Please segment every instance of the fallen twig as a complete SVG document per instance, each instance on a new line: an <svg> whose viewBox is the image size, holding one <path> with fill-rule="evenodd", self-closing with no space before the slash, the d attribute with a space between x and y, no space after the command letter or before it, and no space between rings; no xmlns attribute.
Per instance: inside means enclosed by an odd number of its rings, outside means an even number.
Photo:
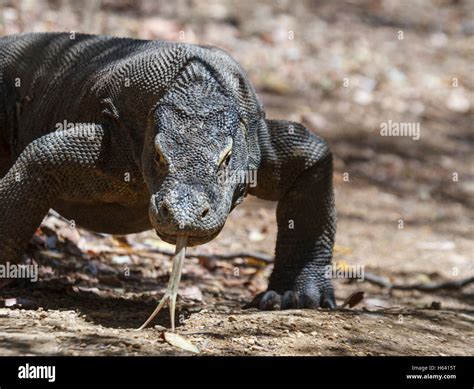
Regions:
<svg viewBox="0 0 474 389"><path fill-rule="evenodd" d="M474 282L474 277L470 277L457 280L442 281L440 282L422 283L408 284L392 283L385 277L377 275L370 273L365 273L363 281L366 281L381 287L394 290L416 290L423 291L450 290L457 290L462 288Z"/></svg>

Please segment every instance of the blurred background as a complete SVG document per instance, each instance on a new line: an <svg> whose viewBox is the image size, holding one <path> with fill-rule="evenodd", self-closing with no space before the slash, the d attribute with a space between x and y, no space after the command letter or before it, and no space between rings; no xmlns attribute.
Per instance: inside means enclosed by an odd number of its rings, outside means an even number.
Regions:
<svg viewBox="0 0 474 389"><path fill-rule="evenodd" d="M394 282L423 283L473 276L474 134L474 2L467 0L429 0L291 1L143 0L70 1L66 0L0 0L0 35L37 31L70 31L217 45L226 50L244 66L267 111L267 117L300 121L313 131L328 140L335 154L335 176L338 225L335 259L341 266L357 264ZM141 247L169 248L151 232L119 238L93 235L83 229L71 234L53 214L33 241L32 256L42 263L44 280L68 282L120 294L157 291L156 276L162 287L166 278L167 257L157 254L138 255L132 248ZM232 262L202 258L189 259L184 279L189 285L191 296L212 305L219 294L227 303L244 301L265 288L270 266L238 257ZM234 211L220 236L209 244L197 249L201 253L226 253L245 250L272 255L276 236L275 204L251 198ZM375 284L356 285L366 292L365 307L428 306L434 302L451 309L468 309L474 305L473 289L427 294L414 290L389 294ZM381 124L390 122L420 124L420 140L405 136L380 136ZM118 271L124 263L133 266L140 283L119 276ZM355 289L353 284L336 280L337 296L341 299ZM100 273L106 264L116 276L111 280ZM64 258L73 258L76 265L65 269ZM232 273L244 263L244 268L237 278ZM54 255L64 261L54 265ZM71 248L71 244L80 249L81 256ZM118 323L127 326L129 317Z"/></svg>
<svg viewBox="0 0 474 389"><path fill-rule="evenodd" d="M180 0L172 2L161 0L94 0L80 1L58 0L0 0L0 34L5 35L29 31L71 31L141 38L212 44L227 50L243 65L271 116L302 121L309 127L330 140L338 153L338 169L354 173L357 178L389 190L409 191L416 198L425 200L433 198L472 204L472 175L468 168L471 161L473 97L474 21L474 2L466 0L426 0L404 1L391 0L325 1L310 0L238 1ZM421 141L400 138L385 138L378 136L380 124L387 121L421 123ZM462 176L457 185L444 184L453 170ZM354 153L353 145L359 146Z"/></svg>

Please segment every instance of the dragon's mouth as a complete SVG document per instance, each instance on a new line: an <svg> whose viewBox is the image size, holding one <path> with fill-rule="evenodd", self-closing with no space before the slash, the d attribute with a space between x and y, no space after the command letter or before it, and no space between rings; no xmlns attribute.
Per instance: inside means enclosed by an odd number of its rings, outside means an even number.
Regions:
<svg viewBox="0 0 474 389"><path fill-rule="evenodd" d="M207 243L212 240L220 233L221 229L216 230L218 231L214 231L207 234L193 234L193 231L186 231L187 241L187 246L189 247L201 245ZM158 236L164 241L170 244L176 245L177 241L177 233L172 234L156 229L155 230Z"/></svg>
<svg viewBox="0 0 474 389"><path fill-rule="evenodd" d="M175 256L174 254L172 269L170 276L169 282L164 295L155 310L146 321L139 329L145 328L162 309L166 302L168 302L170 311L171 325L173 331L175 327L175 315L176 299L184 261L186 247L206 243L215 237L220 231L220 230L208 235L199 235L199 236L186 233L177 234L173 235L157 231L158 236L163 240L169 243L176 245Z"/></svg>

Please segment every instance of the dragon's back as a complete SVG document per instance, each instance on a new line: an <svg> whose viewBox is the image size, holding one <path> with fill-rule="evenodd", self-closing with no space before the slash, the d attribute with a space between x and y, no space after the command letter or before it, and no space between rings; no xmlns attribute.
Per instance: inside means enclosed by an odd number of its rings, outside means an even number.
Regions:
<svg viewBox="0 0 474 389"><path fill-rule="evenodd" d="M33 140L56 130L58 123L102 123L105 111L121 112L121 126L127 126L130 131L142 131L148 113L155 105L166 89L179 84L179 77L195 74L197 67L211 74L227 93L232 93L241 102L240 106L249 113L259 112L261 108L242 68L232 57L222 50L214 47L171 42L69 33L28 33L0 38L0 116L0 134L11 146L14 159Z"/></svg>
<svg viewBox="0 0 474 389"><path fill-rule="evenodd" d="M101 116L103 109L101 102L104 97L117 98L125 88L138 87L148 88L152 85L157 87L144 71L147 67L155 66L149 57L164 51L170 56L175 44L167 42L151 41L81 34L57 33L42 33L17 35L0 38L0 91L3 98L1 111L5 117L0 117L7 124L0 126L8 129L2 131L10 143L15 143L14 154L18 154L33 140L55 130L58 123L87 123L96 122Z"/></svg>

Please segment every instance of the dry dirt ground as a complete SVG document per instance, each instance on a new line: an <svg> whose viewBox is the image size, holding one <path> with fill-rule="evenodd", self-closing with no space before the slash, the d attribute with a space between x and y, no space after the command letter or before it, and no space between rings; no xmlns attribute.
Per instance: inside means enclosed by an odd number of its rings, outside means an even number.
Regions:
<svg viewBox="0 0 474 389"><path fill-rule="evenodd" d="M473 257L473 81L472 70L474 23L472 5L467 1L412 1L409 9L399 1L375 1L298 3L295 7L285 1L265 2L255 10L246 0L232 9L227 2L211 2L186 10L170 10L161 3L144 1L138 10L126 1L104 1L97 18L101 21L97 32L175 40L183 30L187 41L203 41L225 47L245 66L267 109L267 116L301 121L330 142L335 155L335 185L338 216L338 230L334 260L341 268L358 264L371 274L384 277L395 283L422 285L474 276ZM231 214L222 233L211 243L188 251L178 302L177 331L199 348L201 355L474 355L474 284L455 290L424 292L413 290L390 290L368 282L335 279L338 304L355 291L364 291L365 299L354 308L334 312L303 310L268 312L242 310L242 306L265 287L272 265L246 255L224 260L218 256L245 251L272 256L276 235L275 204L249 198ZM73 228L52 213L32 240L25 260L39 264L39 282L3 282L0 289L0 355L184 355L188 353L165 342L162 335L170 323L167 310L142 332L134 331L151 314L166 286L170 259L156 250L174 249L159 240L152 231L125 237L104 236ZM81 30L73 8L57 9L56 2L38 2L43 12L25 8L20 15L14 5L4 1L0 29L4 34L25 30ZM420 123L421 139L380 136L380 124L389 121Z"/></svg>
<svg viewBox="0 0 474 389"><path fill-rule="evenodd" d="M429 293L414 291L389 291L367 283L335 281L339 303L353 291L365 291L365 300L355 308L335 312L303 310L264 312L241 309L256 292L264 289L267 276L271 267L257 261L238 258L232 261L206 258L187 258L180 295L177 332L191 341L205 355L472 355L474 348L474 318L472 306L472 286L461 291ZM37 255L41 264L41 281L31 285L12 286L2 289L1 294L12 307L0 309L1 355L179 355L187 353L163 341L162 334L170 324L167 310L156 319L152 327L139 332L134 331L154 309L166 285L167 257L137 249L142 241L149 244L156 239L151 231L132 238L133 246L109 237L94 238L93 244L80 244L88 247L87 254L73 255L77 248L69 243L55 251L43 250L44 254ZM447 241L446 233L436 233L427 228L420 237L417 231L406 231L395 237L391 227L377 222L367 223L354 238L345 232L355 228L352 221L345 221L343 216L338 228L351 246L337 246L336 261L362 262L374 273L408 283L453 278L441 271L459 264L459 258L445 251L435 259L432 252L424 254L425 248L421 243ZM274 205L250 199L247 203L233 213L222 235L199 252L228 254L243 249L271 254L275 231L269 220L273 218ZM412 247L413 261L400 262L394 255L399 247ZM240 241L247 234L254 243L243 246L234 242ZM46 225L59 223L55 217L50 217ZM353 193L366 198L371 193L369 189L363 193ZM453 236L457 248L463 241ZM370 206L376 209L377 205L375 195ZM163 248L164 244L158 241L152 246ZM89 233L79 230L83 240ZM46 236L38 233L36 241ZM49 240L54 241L56 235L51 234Z"/></svg>

